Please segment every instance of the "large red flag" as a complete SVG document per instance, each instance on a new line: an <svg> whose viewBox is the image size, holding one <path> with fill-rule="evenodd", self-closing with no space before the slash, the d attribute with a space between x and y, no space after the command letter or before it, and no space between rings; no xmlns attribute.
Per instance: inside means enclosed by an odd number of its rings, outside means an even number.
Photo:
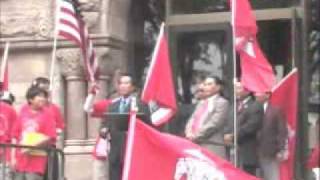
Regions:
<svg viewBox="0 0 320 180"><path fill-rule="evenodd" d="M249 90L253 92L264 92L271 91L272 87L275 82L275 76L272 69L271 65L265 57L262 51L256 38L256 35L258 31L255 18L251 9L250 3L246 0L232 0L232 22L234 30L235 38L235 47L237 51L240 55L241 61L241 81L244 86Z"/></svg>
<svg viewBox="0 0 320 180"><path fill-rule="evenodd" d="M154 125L160 125L168 121L173 116L176 111L176 101L175 92L169 56L168 45L164 32L164 24L162 24L159 35L153 55L151 62L150 68L149 68L146 80L142 94L141 100L146 103L151 103L155 104L159 107L152 115L152 121Z"/></svg>
<svg viewBox="0 0 320 180"><path fill-rule="evenodd" d="M320 168L320 144L319 144L315 147L314 147L311 153L308 158L308 160L306 164L306 167L310 169L316 168Z"/></svg>
<svg viewBox="0 0 320 180"><path fill-rule="evenodd" d="M243 47L250 39L255 38L258 30L258 28L256 24L256 20L252 12L251 7L248 1L249 0L236 0L234 5L233 3L234 1L235 0L231 0L233 16L233 25L235 29L236 42L235 43L237 50L239 51L243 49Z"/></svg>
<svg viewBox="0 0 320 180"><path fill-rule="evenodd" d="M9 83L8 66L8 55L10 44L11 43L7 42L5 47L2 60L1 65L1 69L0 82L2 83L2 87L0 87L0 91L8 91L9 87Z"/></svg>
<svg viewBox="0 0 320 180"><path fill-rule="evenodd" d="M131 152L127 152L126 157L131 154L131 162L129 166L129 171L126 180L202 180L206 179L225 180L258 180L258 178L252 176L236 168L230 163L226 161L195 144L183 138L160 132L152 128L137 120L134 133Z"/></svg>
<svg viewBox="0 0 320 180"><path fill-rule="evenodd" d="M270 101L271 104L280 108L284 113L286 117L288 129L289 129L288 146L288 159L282 162L280 166L280 180L290 180L294 179L293 176L294 168L294 164L295 144L296 140L297 118L297 112L298 90L298 74L297 69L295 69L290 73L274 88Z"/></svg>
<svg viewBox="0 0 320 180"><path fill-rule="evenodd" d="M244 51L240 51L241 65L241 82L244 86L245 87L252 92L270 92L275 82L275 76L272 68L268 61L265 57L262 51L259 46L259 44L256 39L248 42L244 48Z"/></svg>

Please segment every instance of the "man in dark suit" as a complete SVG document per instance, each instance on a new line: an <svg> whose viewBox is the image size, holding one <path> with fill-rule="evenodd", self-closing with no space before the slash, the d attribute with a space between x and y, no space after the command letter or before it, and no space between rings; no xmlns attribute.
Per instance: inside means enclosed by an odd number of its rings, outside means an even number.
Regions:
<svg viewBox="0 0 320 180"><path fill-rule="evenodd" d="M265 93L256 93L255 96L258 102L263 103L264 111L263 123L262 128L258 135L258 154L260 166L262 171L262 175L264 180L277 180L280 178L279 167L280 162L287 159L288 153L287 148L288 130L283 112L277 107L271 105L268 102L271 93L267 92Z"/></svg>
<svg viewBox="0 0 320 180"><path fill-rule="evenodd" d="M237 97L237 120L236 118L237 124L237 132L238 154L239 162L241 167L247 172L253 175L256 175L256 170L258 166L257 149L257 134L261 128L262 124L262 120L264 113L262 104L256 101L250 92L239 83L235 83L235 89ZM224 135L224 140L226 144L233 144L233 127L230 127L227 131L228 133Z"/></svg>
<svg viewBox="0 0 320 180"><path fill-rule="evenodd" d="M125 150L125 141L127 133L128 127L128 122L129 116L127 115L130 110L131 105L132 101L136 101L138 109L138 117L146 123L150 125L150 112L148 106L141 103L138 98L134 96L135 87L135 83L132 77L128 74L121 74L118 81L118 86L117 90L120 97L114 102L109 106L106 115L106 119L102 122L100 131L100 135L105 136L107 134L106 130L109 129L110 131L110 144L111 146L109 156L109 168L110 180L121 180L123 162L124 158Z"/></svg>

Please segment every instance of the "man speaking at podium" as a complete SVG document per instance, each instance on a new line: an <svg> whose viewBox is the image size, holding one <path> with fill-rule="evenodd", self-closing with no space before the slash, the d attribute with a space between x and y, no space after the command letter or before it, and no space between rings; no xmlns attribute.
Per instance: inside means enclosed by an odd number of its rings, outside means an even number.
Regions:
<svg viewBox="0 0 320 180"><path fill-rule="evenodd" d="M111 130L110 131L110 141L111 147L109 157L109 168L110 180L121 180L122 168L124 159L125 147L125 143L128 127L129 113L132 101L137 101L136 104L138 108L137 116L147 124L151 124L150 116L150 112L148 106L144 104L137 98L133 98L136 84L132 76L128 74L121 74L118 80L118 85L117 89L120 97L114 102L110 105L106 111L105 118L101 125L100 132L101 137L105 137L107 133L107 129Z"/></svg>

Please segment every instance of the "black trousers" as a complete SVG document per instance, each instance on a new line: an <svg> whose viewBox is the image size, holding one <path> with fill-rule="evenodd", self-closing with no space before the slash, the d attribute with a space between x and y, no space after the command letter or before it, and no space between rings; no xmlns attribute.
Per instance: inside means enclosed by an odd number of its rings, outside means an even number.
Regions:
<svg viewBox="0 0 320 180"><path fill-rule="evenodd" d="M60 164L59 159L59 154L58 156L57 152L49 151L48 156L46 157L48 157L47 161L48 161L46 169L44 176L44 180L59 180L59 173L62 173L58 171L61 169L58 167L62 165Z"/></svg>
<svg viewBox="0 0 320 180"><path fill-rule="evenodd" d="M118 131L116 132L111 132L111 141L110 145L111 145L110 149L109 160L109 179L112 180L121 180L122 176L122 171L124 162L125 146L126 131Z"/></svg>
<svg viewBox="0 0 320 180"><path fill-rule="evenodd" d="M252 175L256 176L256 171L258 167L255 165L248 165L244 164L243 166L243 170L248 173Z"/></svg>

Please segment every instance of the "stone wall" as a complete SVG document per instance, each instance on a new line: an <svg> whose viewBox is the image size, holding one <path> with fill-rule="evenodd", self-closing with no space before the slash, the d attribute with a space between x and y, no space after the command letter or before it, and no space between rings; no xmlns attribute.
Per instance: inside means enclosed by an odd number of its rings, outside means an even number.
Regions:
<svg viewBox="0 0 320 180"><path fill-rule="evenodd" d="M10 89L16 97L16 101L15 105L18 109L25 101L25 91L34 77L43 76L49 77L51 64L51 59L55 11L55 1L43 0L25 0L21 1L13 0L0 0L0 49L4 48L5 42L10 41L11 46L9 54ZM82 110L82 106L86 96L88 86L83 69L83 64L80 59L79 48L70 42L59 38L58 43L54 76L54 89L52 93L53 101L60 105L66 119L66 125L64 146L64 150L66 154L66 166L65 168L66 178L72 180L87 180L91 179L92 159L90 155L93 143L97 133L97 129L99 122L88 117ZM96 49L100 64L102 74L99 81L102 89L97 98L105 97L112 85L112 75L116 69L127 69L128 60L129 36L129 25L128 20L131 4L131 0L80 0L82 13L87 24Z"/></svg>

